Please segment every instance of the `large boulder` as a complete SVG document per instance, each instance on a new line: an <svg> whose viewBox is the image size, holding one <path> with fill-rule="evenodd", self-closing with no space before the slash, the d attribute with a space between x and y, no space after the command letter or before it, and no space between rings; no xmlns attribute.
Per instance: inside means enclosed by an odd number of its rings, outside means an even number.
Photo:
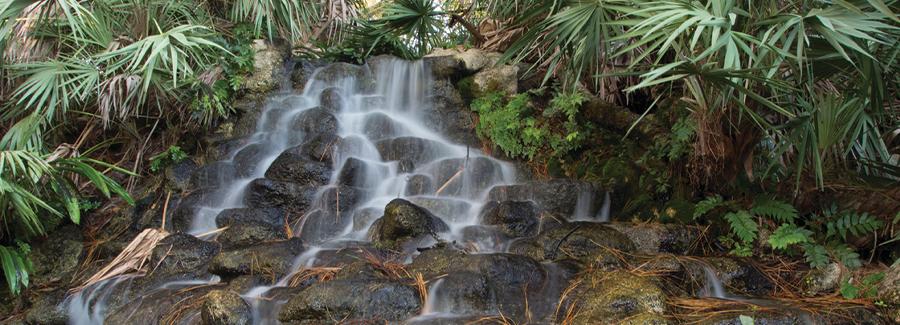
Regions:
<svg viewBox="0 0 900 325"><path fill-rule="evenodd" d="M317 186L304 186L296 184L290 182L276 181L264 178L253 180L248 186L244 201L250 208L281 208L292 215L301 215L307 210L314 199L317 190Z"/></svg>
<svg viewBox="0 0 900 325"><path fill-rule="evenodd" d="M885 314L888 319L896 323L900 323L900 263L895 263L885 272L885 276L879 285L878 292L879 299L881 299L887 306Z"/></svg>
<svg viewBox="0 0 900 325"><path fill-rule="evenodd" d="M300 185L321 186L329 183L331 174L331 170L328 163L309 159L309 154L302 152L303 146L298 146L287 150L281 153L269 167L265 174L266 178L278 181L282 181L291 182Z"/></svg>
<svg viewBox="0 0 900 325"><path fill-rule="evenodd" d="M69 316L64 304L67 294L66 290L61 289L50 291L28 292L28 299L31 303L31 308L25 314L25 323L38 325L64 325L70 322Z"/></svg>
<svg viewBox="0 0 900 325"><path fill-rule="evenodd" d="M159 285L169 281L180 280L192 280L209 277L208 266L214 257L220 252L221 248L218 244L201 240L188 234L180 233L175 233L158 242L151 255L148 265L154 265L154 272L140 280L147 283Z"/></svg>
<svg viewBox="0 0 900 325"><path fill-rule="evenodd" d="M676 224L644 223L614 222L606 225L623 233L636 245L636 251L640 253L647 254L669 253L680 255L687 255L694 247L703 231L701 227L688 225Z"/></svg>
<svg viewBox="0 0 900 325"><path fill-rule="evenodd" d="M257 274L274 281L290 272L295 257L303 252L304 246L300 238L293 238L285 241L269 242L249 247L225 251L217 255L211 262L209 266L210 272L222 276L231 276Z"/></svg>
<svg viewBox="0 0 900 325"><path fill-rule="evenodd" d="M560 310L574 310L578 312L567 315L563 312L557 317L563 318L570 315L573 324L668 324L664 316L666 309L666 295L663 290L658 287L652 278L643 277L621 270L611 272L595 271L584 274Z"/></svg>
<svg viewBox="0 0 900 325"><path fill-rule="evenodd" d="M250 306L235 292L223 290L213 290L206 295L200 309L201 321L201 325L247 325L252 323L252 316Z"/></svg>
<svg viewBox="0 0 900 325"><path fill-rule="evenodd" d="M438 158L452 153L451 148L445 144L437 141L413 137L400 137L381 140L375 144L383 159L389 161L398 161L402 159L407 159L418 165L432 161Z"/></svg>
<svg viewBox="0 0 900 325"><path fill-rule="evenodd" d="M191 180L193 175L199 168L195 161L191 159L184 159L184 160L166 167L164 171L164 176L167 188L176 192L185 192L190 190L192 184Z"/></svg>
<svg viewBox="0 0 900 325"><path fill-rule="evenodd" d="M689 263L685 265L687 278L685 282L701 284L695 288L695 294L702 295L712 294L711 289L715 287L713 281L719 281L727 294L757 297L770 295L776 287L769 278L754 266L752 262L742 259L727 257L705 257L694 263Z"/></svg>
<svg viewBox="0 0 900 325"><path fill-rule="evenodd" d="M191 176L190 182L192 187L200 189L209 188L219 188L234 179L237 173L233 163L226 161L219 161L205 165L197 169Z"/></svg>
<svg viewBox="0 0 900 325"><path fill-rule="evenodd" d="M191 323L192 317L200 315L200 306L206 294L217 286L206 284L198 284L187 286L161 287L150 291L144 292L138 297L116 308L111 308L103 323L108 324L180 324Z"/></svg>
<svg viewBox="0 0 900 325"><path fill-rule="evenodd" d="M285 323L314 324L328 323L337 321L352 323L398 323L419 313L423 299L414 287L402 282L376 279L338 279L330 281L315 283L290 299L282 308L278 317L280 321Z"/></svg>
<svg viewBox="0 0 900 325"><path fill-rule="evenodd" d="M529 201L502 201L504 202L491 201L483 207L480 217L482 223L486 225L490 225L498 227L500 232L510 237L526 237L536 235L540 224L540 218L537 206L533 203Z"/></svg>
<svg viewBox="0 0 900 325"><path fill-rule="evenodd" d="M342 108L345 102L341 93L341 89L337 87L330 87L323 90L319 97L320 106L324 109L330 112L335 113L339 112Z"/></svg>
<svg viewBox="0 0 900 325"><path fill-rule="evenodd" d="M236 175L244 177L254 175L260 163L265 160L264 158L270 154L268 145L263 143L254 143L246 146L238 151L235 155L232 161Z"/></svg>
<svg viewBox="0 0 900 325"><path fill-rule="evenodd" d="M471 196L479 194L503 179L502 167L498 162L487 157L478 156L469 158L451 158L440 160L429 165L422 171L435 176L435 182L441 190L441 194L467 195Z"/></svg>
<svg viewBox="0 0 900 325"><path fill-rule="evenodd" d="M326 134L336 134L338 123L336 117L330 112L324 108L320 107L314 107L299 113L295 116L291 122L291 130L300 132L293 140L301 139L300 136L305 136L308 138L315 136Z"/></svg>
<svg viewBox="0 0 900 325"><path fill-rule="evenodd" d="M362 127L364 135L371 140L375 141L395 137L406 131L404 127L386 114L379 112L373 112L366 115Z"/></svg>
<svg viewBox="0 0 900 325"><path fill-rule="evenodd" d="M287 234L288 221L285 214L281 209L275 208L262 208L258 209L250 208L238 208L223 210L216 218L216 223L218 227L227 227L227 229L220 234L217 239L225 248L244 247L268 241L282 240L287 239L288 233Z"/></svg>
<svg viewBox="0 0 900 325"><path fill-rule="evenodd" d="M388 175L389 168L386 164L375 162L364 161L354 157L350 157L345 161L338 174L337 183L341 185L352 186L363 188L375 188L383 179L383 175Z"/></svg>
<svg viewBox="0 0 900 325"><path fill-rule="evenodd" d="M69 225L54 231L51 236L36 244L32 244L32 249L29 257L34 269L29 273L31 285L39 287L50 286L55 283L66 284L78 269L83 250L81 230L75 226Z"/></svg>
<svg viewBox="0 0 900 325"><path fill-rule="evenodd" d="M518 77L519 69L517 66L503 65L488 68L478 72L473 76L471 85L472 87L471 92L476 97L492 92L500 92L507 95L513 95L517 93L518 89Z"/></svg>
<svg viewBox="0 0 900 325"><path fill-rule="evenodd" d="M468 254L452 248L432 248L415 257L407 269L412 273L418 273L434 284L429 288L437 292L430 312L435 313L464 314L469 315L502 314L517 322L525 322L530 316L536 321L548 321L570 274L549 269L542 264L524 256L503 253L485 254Z"/></svg>
<svg viewBox="0 0 900 325"><path fill-rule="evenodd" d="M253 41L251 47L254 52L254 70L251 75L243 79L243 83L241 84L241 88L249 92L258 94L267 92L275 89L278 85L278 75L282 70L285 54L283 50L276 46L262 39Z"/></svg>
<svg viewBox="0 0 900 325"><path fill-rule="evenodd" d="M359 188L344 186L339 186L335 187L329 187L322 190L320 195L308 214L304 215L300 232L300 236L310 243L319 243L335 237L340 234L352 224L353 220L353 213L355 205L364 199L365 193Z"/></svg>
<svg viewBox="0 0 900 325"><path fill-rule="evenodd" d="M429 238L438 240L438 232L448 231L449 227L440 219L433 215L429 211L403 199L395 199L386 205L383 216L374 223L370 229L370 238L380 247L395 249L401 248L409 244L415 245L422 240Z"/></svg>
<svg viewBox="0 0 900 325"><path fill-rule="evenodd" d="M340 62L330 64L316 71L312 77L315 82L323 83L329 86L348 86L356 89L348 89L348 91L365 91L372 90L374 86L374 81L371 73L368 67L355 65L347 63Z"/></svg>
<svg viewBox="0 0 900 325"><path fill-rule="evenodd" d="M615 255L619 252L634 252L635 244L627 237L619 231L601 224L585 222L574 222L546 229L533 238L529 238L515 242L510 248L511 252L528 256L537 260L546 261L574 260L585 266L592 266L600 268L611 267L618 267L621 263Z"/></svg>
<svg viewBox="0 0 900 325"><path fill-rule="evenodd" d="M587 208L587 213L593 215L603 201L601 190L591 183L566 179L554 179L550 180L531 181L523 184L496 186L489 191L489 199L499 201L533 201L544 211L569 220L574 217L580 204Z"/></svg>

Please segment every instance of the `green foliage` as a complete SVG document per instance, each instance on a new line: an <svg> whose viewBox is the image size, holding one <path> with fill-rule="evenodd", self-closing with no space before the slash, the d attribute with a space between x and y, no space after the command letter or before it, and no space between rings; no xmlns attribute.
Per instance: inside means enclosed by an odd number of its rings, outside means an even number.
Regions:
<svg viewBox="0 0 900 325"><path fill-rule="evenodd" d="M493 92L485 94L473 100L471 109L480 115L476 130L481 137L489 139L511 157L534 159L536 155L543 153L549 158L560 158L582 146L590 131L583 121L579 120L578 113L581 105L586 99L582 93L555 93L546 108L539 112L534 103L543 91L539 90L512 96L507 99L501 93Z"/></svg>
<svg viewBox="0 0 900 325"><path fill-rule="evenodd" d="M753 215L764 216L783 223L793 224L797 216L797 211L793 205L767 197L758 197L750 211Z"/></svg>
<svg viewBox="0 0 900 325"><path fill-rule="evenodd" d="M850 212L845 212L844 214L838 215L832 220L826 223L826 228L827 230L826 237L840 236L841 239L846 240L848 233L854 236L860 236L877 231L882 226L882 222L876 218L866 213L861 214Z"/></svg>
<svg viewBox="0 0 900 325"><path fill-rule="evenodd" d="M812 232L804 228L799 227L795 225L786 223L777 228L769 237L768 242L771 247L775 249L780 249L784 250L793 245L807 243L811 241Z"/></svg>
<svg viewBox="0 0 900 325"><path fill-rule="evenodd" d="M874 298L878 296L877 288L878 284L884 279L885 275L882 271L878 273L871 274L863 278L861 282L857 284L853 284L850 278L844 280L840 288L841 295L846 299L869 298Z"/></svg>
<svg viewBox="0 0 900 325"><path fill-rule="evenodd" d="M724 218L729 224L733 233L745 244L750 244L757 239L758 228L756 222L753 220L753 216L748 212L744 210L739 210L741 211L732 212L725 215Z"/></svg>
<svg viewBox="0 0 900 325"><path fill-rule="evenodd" d="M739 318L740 324L743 325L754 325L755 323L754 319L752 317L744 315L740 315Z"/></svg>
<svg viewBox="0 0 900 325"><path fill-rule="evenodd" d="M18 247L9 247L0 245L0 265L10 292L17 296L21 290L29 285L29 275L33 267L31 262L27 256L30 249L27 244L19 242Z"/></svg>
<svg viewBox="0 0 900 325"><path fill-rule="evenodd" d="M812 267L817 268L821 268L826 266L830 261L826 247L818 244L807 243L803 245L803 249L805 258L807 262Z"/></svg>
<svg viewBox="0 0 900 325"><path fill-rule="evenodd" d="M718 207L723 206L725 203L720 195L713 195L715 196L710 196L698 202L695 206L695 210L693 214L693 219L695 220L701 217L707 213Z"/></svg>
<svg viewBox="0 0 900 325"><path fill-rule="evenodd" d="M170 146L168 149L150 158L150 170L155 173L170 165L178 163L182 161L188 157L188 154L183 151L179 146Z"/></svg>
<svg viewBox="0 0 900 325"><path fill-rule="evenodd" d="M230 17L232 21L252 24L254 36L266 36L271 39L279 37L291 40L298 40L302 35L307 34L318 19L320 10L315 2L298 0L234 0L232 4Z"/></svg>

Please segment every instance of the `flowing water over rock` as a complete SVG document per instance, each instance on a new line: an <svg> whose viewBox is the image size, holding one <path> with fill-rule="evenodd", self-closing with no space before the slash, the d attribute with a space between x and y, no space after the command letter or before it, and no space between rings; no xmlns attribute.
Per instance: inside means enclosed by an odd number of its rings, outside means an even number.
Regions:
<svg viewBox="0 0 900 325"><path fill-rule="evenodd" d="M418 324L459 324L478 320L551 323L573 316L577 323L612 322L631 319L665 323L662 284L620 271L602 273L623 267L622 257L608 252L687 254L698 238L697 229L622 223L606 224L614 213L609 191L582 181L520 179L513 164L492 158L476 148L450 142L438 126L456 123L438 111L446 108L447 93L435 94L439 84L426 61L410 62L381 56L362 67L338 62L315 71L299 94L286 91L268 97L253 134L229 142L234 146L224 160L206 165L195 174L196 189L182 200L175 213L176 229L197 237L175 234L158 246L150 263L158 267L146 277L120 277L96 284L67 299L69 323L82 325L110 323L197 323L310 324L365 321ZM729 297L712 268L703 264L706 286L696 296ZM683 268L671 267L674 273L699 278ZM574 310L584 310L578 317L568 314Z"/></svg>

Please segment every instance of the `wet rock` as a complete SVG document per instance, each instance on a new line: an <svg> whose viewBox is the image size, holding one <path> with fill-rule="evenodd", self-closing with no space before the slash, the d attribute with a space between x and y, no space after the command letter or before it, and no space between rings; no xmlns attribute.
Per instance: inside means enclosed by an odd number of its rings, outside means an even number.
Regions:
<svg viewBox="0 0 900 325"><path fill-rule="evenodd" d="M333 134L322 134L309 138L298 148L293 148L288 150L297 150L297 152L305 154L310 160L321 162L330 168L332 167L333 161L334 153L338 147L342 142L341 138Z"/></svg>
<svg viewBox="0 0 900 325"><path fill-rule="evenodd" d="M266 178L278 181L292 182L292 183L303 186L319 186L328 184L331 174L331 170L327 163L314 160L310 160L306 154L297 149L302 149L302 146L286 150L277 157L269 167L265 174Z"/></svg>
<svg viewBox="0 0 900 325"><path fill-rule="evenodd" d="M134 299L116 308L110 308L110 312L104 320L104 324L195 324L200 323L200 307L206 294L217 287L203 284L191 287L162 288L142 293L138 299Z"/></svg>
<svg viewBox="0 0 900 325"><path fill-rule="evenodd" d="M176 231L187 232L191 230L196 212L205 207L212 205L216 195L210 190L199 190L189 194L183 198L179 199L173 195L170 199L168 209L164 208L165 200L165 196L159 197L152 203L144 215L139 216L140 220L138 220L138 230L151 227L160 227L162 222L162 212L166 209L169 230Z"/></svg>
<svg viewBox="0 0 900 325"><path fill-rule="evenodd" d="M405 246L405 243L416 242L426 237L431 237L437 240L437 233L445 231L449 229L445 223L425 209L415 205L408 201L401 199L395 199L386 206L384 211L384 215L373 224L370 230L370 238L380 247L396 249Z"/></svg>
<svg viewBox="0 0 900 325"><path fill-rule="evenodd" d="M469 105L463 98L463 96L449 80L435 80L432 84L431 96L427 99L430 104L423 108L422 112L426 126L432 129L437 130L448 139L455 142L477 148L481 147L481 143L475 131L477 115L468 109Z"/></svg>
<svg viewBox="0 0 900 325"><path fill-rule="evenodd" d="M431 165L428 169L435 177L436 184L440 184L442 191L441 193L450 194L481 193L503 178L500 166L494 161L486 157L473 157L468 159L464 158L454 158L442 160Z"/></svg>
<svg viewBox="0 0 900 325"><path fill-rule="evenodd" d="M208 278L207 266L220 251L220 246L216 243L204 241L190 235L182 233L175 233L161 240L153 250L148 265L152 265L156 268L151 274L141 279L147 288L161 285L165 282L177 280L192 280L202 278Z"/></svg>
<svg viewBox="0 0 900 325"><path fill-rule="evenodd" d="M571 299L565 302L566 305L575 304L577 306L565 306L562 310L573 308L578 311L571 321L576 324L610 324L630 320L629 324L639 324L633 321L637 319L648 321L640 324L666 324L663 317L666 309L666 295L650 278L638 276L623 270L611 271L613 272L593 271L584 275Z"/></svg>
<svg viewBox="0 0 900 325"><path fill-rule="evenodd" d="M405 195L410 196L430 194L433 194L435 190L434 185L430 177L426 175L420 174L408 176L405 192Z"/></svg>
<svg viewBox="0 0 900 325"><path fill-rule="evenodd" d="M191 176L190 182L192 188L219 188L235 178L236 172L234 166L231 162L223 161L218 161L198 168Z"/></svg>
<svg viewBox="0 0 900 325"><path fill-rule="evenodd" d="M47 238L36 244L34 242L29 256L34 269L29 273L31 286L42 287L57 283L65 284L71 280L73 274L78 268L83 250L81 230L72 225L67 225L55 231Z"/></svg>
<svg viewBox="0 0 900 325"><path fill-rule="evenodd" d="M314 80L331 85L338 85L339 82L346 81L354 81L351 85L358 88L354 90L366 90L371 89L374 84L369 69L363 66L359 66L347 63L334 63L320 69L313 77Z"/></svg>
<svg viewBox="0 0 900 325"><path fill-rule="evenodd" d="M332 187L324 189L317 202L314 203L315 210L304 216L301 232L303 238L309 242L316 243L333 238L340 234L350 226L353 221L353 209L357 203L364 199L364 192L359 188L344 186Z"/></svg>
<svg viewBox="0 0 900 325"><path fill-rule="evenodd" d="M413 137L399 137L397 138L387 139L376 142L376 147L384 160L393 161L404 159L408 159L417 165L434 160L435 159L450 154L450 148L445 144L431 140Z"/></svg>
<svg viewBox="0 0 900 325"><path fill-rule="evenodd" d="M709 280L705 269L704 264L712 269L716 276L722 283L728 293L746 296L753 296L757 297L770 295L774 289L773 283L761 272L750 263L741 259L726 257L708 257L702 259L702 263L691 263L686 265L687 271L691 282L703 284L698 290L709 286L708 282Z"/></svg>
<svg viewBox="0 0 900 325"><path fill-rule="evenodd" d="M802 285L804 289L804 294L808 296L815 296L821 294L825 294L834 292L839 287L841 279L842 271L840 265L837 263L833 262L820 269L812 269L804 276Z"/></svg>
<svg viewBox="0 0 900 325"><path fill-rule="evenodd" d="M606 225L621 232L627 236L636 246L636 251L645 254L670 253L680 255L687 255L698 239L702 232L700 227L677 224L639 223L613 222Z"/></svg>
<svg viewBox="0 0 900 325"><path fill-rule="evenodd" d="M256 170L259 164L268 153L266 145L262 143L253 143L240 150L234 157L232 161L236 175L244 177L252 175Z"/></svg>
<svg viewBox="0 0 900 325"><path fill-rule="evenodd" d="M502 201L504 202L491 201L483 207L480 218L483 224L497 226L503 234L512 237L523 237L532 236L536 234L540 223L538 209L531 201Z"/></svg>
<svg viewBox="0 0 900 325"><path fill-rule="evenodd" d="M357 158L351 157L345 161L338 175L338 184L363 188L371 188L379 185L375 182L382 182L381 176L373 179L368 175L387 175L389 171L388 166L373 162L369 162L363 161Z"/></svg>
<svg viewBox="0 0 900 325"><path fill-rule="evenodd" d="M327 111L332 113L336 113L340 111L344 104L344 100L341 93L340 89L336 87L330 87L323 90L319 97L320 106Z"/></svg>
<svg viewBox="0 0 900 325"><path fill-rule="evenodd" d="M323 60L300 60L295 62L294 68L291 73L291 79L294 89L299 92L303 91L307 82L316 70L329 64Z"/></svg>
<svg viewBox="0 0 900 325"><path fill-rule="evenodd" d="M264 93L274 89L278 86L277 81L277 74L281 72L285 54L280 48L264 40L254 40L251 46L254 52L254 70L249 77L244 78L241 88L251 93Z"/></svg>
<svg viewBox="0 0 900 325"><path fill-rule="evenodd" d="M297 214L302 215L313 201L317 188L314 186L303 186L292 183L261 178L252 181L248 187L244 201L249 207L256 208L281 208L292 215Z"/></svg>
<svg viewBox="0 0 900 325"><path fill-rule="evenodd" d="M44 292L30 292L28 298L31 302L31 308L25 313L25 323L37 325L64 325L69 323L69 318L64 303L66 296L66 290L61 289L59 290Z"/></svg>
<svg viewBox="0 0 900 325"><path fill-rule="evenodd" d="M379 112L374 112L367 115L363 124L363 133L368 138L374 141L380 140L397 136L404 131L403 127L386 114Z"/></svg>
<svg viewBox="0 0 900 325"><path fill-rule="evenodd" d="M335 134L337 130L337 120L335 116L326 109L319 107L314 107L299 113L294 117L291 123L291 130L302 132L307 138L314 136L326 134Z"/></svg>
<svg viewBox="0 0 900 325"><path fill-rule="evenodd" d="M614 229L601 224L584 222L574 222L542 231L535 237L516 242L510 248L511 252L528 256L538 260L545 260L554 261L568 259L576 260L583 265L602 268L611 267L616 267L621 263L609 249L625 252L631 252L635 250L635 245L623 234Z"/></svg>
<svg viewBox="0 0 900 325"><path fill-rule="evenodd" d="M407 267L411 273L421 273L425 279L435 282L433 289L440 293L435 306L442 309L431 311L461 314L494 314L498 312L519 322L523 322L527 319L526 310L527 300L533 303L527 308L536 321L552 314L553 304L544 301L555 303L565 285L565 274L548 272L543 265L525 256L501 253L487 254L466 254L453 248L437 248L424 251Z"/></svg>
<svg viewBox="0 0 900 325"><path fill-rule="evenodd" d="M265 208L261 209L245 208L240 208L236 209L230 209L222 211L216 218L216 223L218 227L229 227L221 233L217 239L225 248L244 247L268 241L282 240L287 239L286 225L288 221L283 211L277 208Z"/></svg>
<svg viewBox="0 0 900 325"><path fill-rule="evenodd" d="M283 276L289 272L294 258L303 252L303 242L298 238L293 238L285 241L269 242L245 248L224 251L216 256L209 265L210 272L222 276L228 276L258 274L273 281Z"/></svg>
<svg viewBox="0 0 900 325"><path fill-rule="evenodd" d="M408 199L415 204L427 210L444 221L453 223L465 221L470 218L470 212L472 208L472 204L464 200L442 197L413 197Z"/></svg>
<svg viewBox="0 0 900 325"><path fill-rule="evenodd" d="M544 181L531 181L523 184L500 186L493 187L489 193L489 199L497 201L533 201L544 211L566 218L574 216L579 202L579 196L591 200L598 207L603 198L596 195L601 192L590 183L565 179L555 179ZM595 209L589 209L592 213Z"/></svg>
<svg viewBox="0 0 900 325"><path fill-rule="evenodd" d="M244 325L252 323L252 317L250 307L237 293L223 290L214 290L207 293L205 299L201 307L201 315L202 325Z"/></svg>
<svg viewBox="0 0 900 325"><path fill-rule="evenodd" d="M379 218L380 218L382 214L381 210L374 208L368 208L354 211L353 222L353 231L362 231L368 229L369 226Z"/></svg>
<svg viewBox="0 0 900 325"><path fill-rule="evenodd" d="M294 322L304 324L309 324L338 321L351 323L362 322L399 322L409 318L420 312L422 299L414 287L403 283L383 280L356 280L348 279L316 283L290 299L282 308L278 317L280 321L285 323Z"/></svg>
<svg viewBox="0 0 900 325"><path fill-rule="evenodd" d="M177 192L185 192L191 189L191 179L193 175L199 168L196 163L191 159L185 159L180 162L165 168L164 173L167 188L168 188Z"/></svg>

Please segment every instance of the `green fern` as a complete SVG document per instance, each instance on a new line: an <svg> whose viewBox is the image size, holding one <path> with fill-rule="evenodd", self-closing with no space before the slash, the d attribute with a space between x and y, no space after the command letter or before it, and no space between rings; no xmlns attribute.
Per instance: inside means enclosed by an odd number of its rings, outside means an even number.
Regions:
<svg viewBox="0 0 900 325"><path fill-rule="evenodd" d="M854 236L859 236L876 231L882 226L882 222L876 218L866 213L859 214L855 213L846 213L841 215L836 219L827 223L826 226L826 238L831 238L839 235L841 239L846 240L848 233Z"/></svg>
<svg viewBox="0 0 900 325"><path fill-rule="evenodd" d="M710 196L701 201L696 204L693 215L693 219L697 219L701 217L710 211L724 204L724 201L720 195L716 195L714 196Z"/></svg>
<svg viewBox="0 0 900 325"><path fill-rule="evenodd" d="M797 211L791 204L767 197L761 197L756 199L750 211L753 215L760 216L765 216L774 219L779 222L793 224L797 216Z"/></svg>
<svg viewBox="0 0 900 325"><path fill-rule="evenodd" d="M768 239L768 243L775 249L786 249L792 245L806 243L811 241L812 232L802 227L791 224L785 223L775 230Z"/></svg>
<svg viewBox="0 0 900 325"><path fill-rule="evenodd" d="M745 210L741 210L736 212L728 213L724 217L729 223L733 233L745 244L752 243L757 237L758 227L751 214Z"/></svg>
<svg viewBox="0 0 900 325"><path fill-rule="evenodd" d="M835 255L837 259L844 265L849 268L858 268L862 266L862 262L859 257L859 254L857 253L851 248L845 244L839 244L834 247L832 251Z"/></svg>
<svg viewBox="0 0 900 325"><path fill-rule="evenodd" d="M821 268L827 265L830 261L827 250L824 246L818 244L812 243L807 243L802 246L804 251L804 255L807 261L811 267L817 268Z"/></svg>

